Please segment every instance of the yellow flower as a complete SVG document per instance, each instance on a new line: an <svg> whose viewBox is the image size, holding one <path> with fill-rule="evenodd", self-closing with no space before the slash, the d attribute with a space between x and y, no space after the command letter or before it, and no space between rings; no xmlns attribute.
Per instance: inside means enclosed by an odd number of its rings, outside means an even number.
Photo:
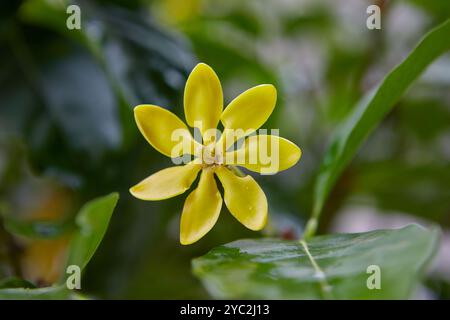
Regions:
<svg viewBox="0 0 450 320"><path fill-rule="evenodd" d="M266 225L268 208L266 196L255 180L250 175L242 176L236 174L235 166L241 166L251 171L272 174L295 165L301 157L301 150L293 143L286 139L273 135L250 135L264 124L274 109L276 102L276 88L272 85L264 84L249 89L238 96L223 111L223 96L220 82L213 69L204 63L200 63L192 71L186 83L184 95L184 110L188 126L198 128L201 133L203 144L196 141L185 124L175 115L166 109L153 105L140 105L134 108L135 119L139 130L150 144L161 153L172 158L180 157L187 153L194 156L194 160L184 165L167 168L155 173L130 189L131 195L143 200L160 200L170 198L183 193L190 188L200 170L201 174L197 188L187 196L182 213L180 228L180 241L182 245L192 244L204 236L216 223L222 207L222 197L217 187L214 175L218 178L224 188L224 201L231 214L246 227L252 230L260 230ZM272 162L263 161L262 157L253 157L263 145L267 151ZM223 133L217 141L215 130L220 121L224 125ZM242 146L234 151L230 151L230 147L234 146L236 141L247 136ZM173 138L174 131L183 138L185 148L179 148L180 142ZM240 157L245 160L240 162L235 159ZM275 144L277 149L271 149Z"/></svg>

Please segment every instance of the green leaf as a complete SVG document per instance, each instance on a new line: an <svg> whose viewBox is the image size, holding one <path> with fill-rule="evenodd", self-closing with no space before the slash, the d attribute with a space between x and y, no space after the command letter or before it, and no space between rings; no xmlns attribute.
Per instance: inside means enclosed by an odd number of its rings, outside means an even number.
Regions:
<svg viewBox="0 0 450 320"><path fill-rule="evenodd" d="M0 300L60 300L69 298L71 293L65 286L61 285L62 286L55 286L43 288L30 289L28 288L18 288L0 289Z"/></svg>
<svg viewBox="0 0 450 320"><path fill-rule="evenodd" d="M78 228L71 243L67 265L76 265L83 269L91 259L101 242L105 234L114 209L117 203L119 196L116 192L89 202L81 209L76 218L76 224Z"/></svg>
<svg viewBox="0 0 450 320"><path fill-rule="evenodd" d="M109 83L106 75L93 57L83 51L72 50L71 54L60 58L54 58L51 65L46 65L41 76L42 94L45 98L47 107L50 114L60 125L62 135L72 149L82 153L90 160L95 161L107 151L118 149L121 143L121 131L119 122L115 113L117 107L113 89ZM70 81L61 81L61 79L70 79Z"/></svg>
<svg viewBox="0 0 450 320"><path fill-rule="evenodd" d="M96 251L102 240L109 224L110 219L119 197L118 193L111 193L109 195L95 199L85 204L76 217L76 230L69 249L69 255L67 265L77 265L83 270ZM22 285L27 287L31 285L25 281L17 280L8 280L5 284L0 283L0 287L10 287L4 289L0 289L0 299L37 299L41 300L52 299L66 299L70 298L79 299L84 298L67 289L65 284L50 287L40 288L10 288L13 287Z"/></svg>
<svg viewBox="0 0 450 320"><path fill-rule="evenodd" d="M23 236L28 238L43 239L49 239L56 238L67 232L70 229L71 225L68 221L22 221L18 219L13 218L8 215L4 221L4 226L7 231L13 234Z"/></svg>
<svg viewBox="0 0 450 320"><path fill-rule="evenodd" d="M239 298L262 299L318 299L322 298L345 299L402 299L410 297L425 267L435 252L439 238L439 230L435 229L428 230L416 225L410 225L401 229L393 230L378 230L364 233L325 235L313 238L307 243L303 242L271 239L240 240L215 248L204 256L193 260L193 273L201 279L204 285L214 298L239 299ZM380 266L381 290L367 288L368 278L372 275L366 271L370 265Z"/></svg>
<svg viewBox="0 0 450 320"><path fill-rule="evenodd" d="M349 163L372 130L381 122L384 117L393 107L407 89L431 63L450 48L450 19L446 22L429 32L407 58L390 72L376 90L364 98L332 138L332 140L320 169L314 192L314 199L313 216L317 217L322 209L328 195L340 174ZM314 229L317 221L313 219L310 228Z"/></svg>

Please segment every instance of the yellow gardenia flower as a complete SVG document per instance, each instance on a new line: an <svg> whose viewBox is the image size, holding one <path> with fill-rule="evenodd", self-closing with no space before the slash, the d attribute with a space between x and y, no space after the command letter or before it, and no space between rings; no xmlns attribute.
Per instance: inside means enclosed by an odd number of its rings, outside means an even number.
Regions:
<svg viewBox="0 0 450 320"><path fill-rule="evenodd" d="M239 139L247 136L262 126L271 114L276 104L276 90L273 85L265 84L251 88L239 95L223 111L223 96L220 82L214 70L204 63L199 63L192 71L186 83L184 95L184 108L187 124L191 127L197 126L202 135L203 144L195 141L186 125L172 112L155 105L140 105L134 108L135 119L139 130L150 144L161 153L173 158L184 155L183 149L177 147L179 141L174 141L172 135L176 130L188 144L189 153L197 158L187 164L166 168L150 176L130 189L131 195L143 200L160 200L170 198L183 193L190 188L200 170L201 174L198 185L186 198L182 212L180 228L180 241L182 245L192 244L204 236L216 223L222 207L222 197L217 187L214 175L218 177L224 189L224 201L231 214L246 227L252 230L261 230L267 222L267 199L262 189L251 176L238 176L233 169L236 165L255 172L272 174L289 168L297 163L301 156L301 150L293 143L281 137L268 135L253 135L246 138L241 148L235 151L227 151ZM275 168L256 157L256 161L247 161L239 164L235 160L239 155L248 160L263 145L268 148L275 143L278 147L277 162ZM220 121L225 130L217 142L210 129L215 129ZM233 136L227 133L241 132Z"/></svg>

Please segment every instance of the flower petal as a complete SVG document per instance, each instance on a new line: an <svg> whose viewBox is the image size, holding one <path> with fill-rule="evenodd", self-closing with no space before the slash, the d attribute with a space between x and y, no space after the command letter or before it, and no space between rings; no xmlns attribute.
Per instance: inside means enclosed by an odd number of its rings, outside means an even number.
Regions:
<svg viewBox="0 0 450 320"><path fill-rule="evenodd" d="M234 99L224 110L220 118L223 124L225 129L233 129L235 134L241 131L241 134L237 134L234 140L235 141L244 136L248 135L256 130L264 124L271 114L275 106L277 97L276 88L272 85L268 84L264 84L253 87L247 90ZM227 146L231 145L227 140Z"/></svg>
<svg viewBox="0 0 450 320"><path fill-rule="evenodd" d="M196 178L198 173L201 168L200 164L190 163L183 166L179 166L171 167L158 171L131 188L130 192L133 196L142 200L161 200L173 197L183 193L188 189Z"/></svg>
<svg viewBox="0 0 450 320"><path fill-rule="evenodd" d="M187 152L190 154L194 154L194 148L201 148L201 145L194 140L186 125L173 113L161 107L153 105L138 105L134 110L135 120L140 131L149 143L157 150L163 154L172 158L180 156ZM187 145L183 148L181 143L185 143Z"/></svg>
<svg viewBox="0 0 450 320"><path fill-rule="evenodd" d="M192 71L186 83L184 94L184 108L187 124L192 127L198 127L204 139L209 140L204 142L205 145L211 142L212 138L204 135L205 131L209 129L216 129L223 107L223 95L220 81L213 69L209 66L203 63L199 63ZM215 138L215 130L214 135Z"/></svg>
<svg viewBox="0 0 450 320"><path fill-rule="evenodd" d="M237 150L226 154L225 163L231 165L235 165L244 167L252 171L264 174L273 174L288 169L298 162L302 153L299 147L292 142L282 137L271 135L254 135L245 139L244 146Z"/></svg>
<svg viewBox="0 0 450 320"><path fill-rule="evenodd" d="M252 230L261 230L265 225L267 221L267 212L268 208L266 196L255 180L251 176L239 177L226 168L221 166L216 169L216 173L224 188L224 200L227 207L233 216L246 227Z"/></svg>
<svg viewBox="0 0 450 320"><path fill-rule="evenodd" d="M199 185L194 191L190 193L185 202L181 218L180 229L180 243L184 245L192 244L197 241L210 231L217 221L222 207L222 198L215 182L213 170L209 169L204 169L201 174Z"/></svg>

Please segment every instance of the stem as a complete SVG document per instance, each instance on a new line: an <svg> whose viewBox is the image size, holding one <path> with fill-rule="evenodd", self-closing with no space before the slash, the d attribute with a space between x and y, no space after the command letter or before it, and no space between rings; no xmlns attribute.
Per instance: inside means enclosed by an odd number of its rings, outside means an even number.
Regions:
<svg viewBox="0 0 450 320"><path fill-rule="evenodd" d="M315 205L313 209L313 212L306 224L305 230L303 234L303 240L307 240L313 237L315 234L317 230L319 223L320 215L322 211L322 206L316 205Z"/></svg>

